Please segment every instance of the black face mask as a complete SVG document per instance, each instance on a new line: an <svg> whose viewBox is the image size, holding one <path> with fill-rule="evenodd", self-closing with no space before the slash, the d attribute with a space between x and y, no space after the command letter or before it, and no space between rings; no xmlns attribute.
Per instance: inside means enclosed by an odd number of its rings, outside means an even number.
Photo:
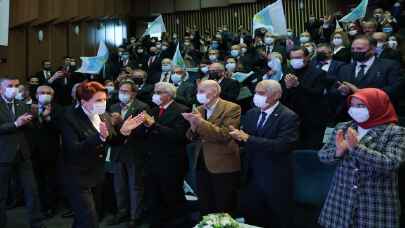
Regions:
<svg viewBox="0 0 405 228"><path fill-rule="evenodd" d="M134 78L132 79L136 85L142 85L143 83L143 78Z"/></svg>
<svg viewBox="0 0 405 228"><path fill-rule="evenodd" d="M209 79L213 80L217 80L221 78L220 74L218 73L220 72L211 71L213 72L209 72Z"/></svg>
<svg viewBox="0 0 405 228"><path fill-rule="evenodd" d="M327 54L322 52L318 53L317 53L316 57L319 62L323 62L327 60L328 58Z"/></svg>
<svg viewBox="0 0 405 228"><path fill-rule="evenodd" d="M368 60L370 58L367 52L354 52L353 50L352 55L352 57L354 61L360 62L364 62Z"/></svg>

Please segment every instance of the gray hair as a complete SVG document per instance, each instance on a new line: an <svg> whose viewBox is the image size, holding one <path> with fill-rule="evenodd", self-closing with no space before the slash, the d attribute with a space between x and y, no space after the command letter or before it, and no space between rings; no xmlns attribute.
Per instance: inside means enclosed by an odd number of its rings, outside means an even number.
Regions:
<svg viewBox="0 0 405 228"><path fill-rule="evenodd" d="M176 95L176 88L173 84L166 82L160 82L155 84L155 90L157 90L165 92L167 92L173 99Z"/></svg>
<svg viewBox="0 0 405 228"><path fill-rule="evenodd" d="M199 85L199 87L207 87L212 88L216 90L218 97L221 93L221 87L217 81L213 80L203 80Z"/></svg>
<svg viewBox="0 0 405 228"><path fill-rule="evenodd" d="M260 85L264 87L272 96L278 94L279 94L279 97L277 98L281 98L282 92L282 88L279 82L274 80L264 80L258 83L258 85Z"/></svg>
<svg viewBox="0 0 405 228"><path fill-rule="evenodd" d="M55 92L53 88L49 86L45 85L42 85L38 87L36 91L36 93L38 93L40 89L45 88L49 89L51 92L53 96Z"/></svg>

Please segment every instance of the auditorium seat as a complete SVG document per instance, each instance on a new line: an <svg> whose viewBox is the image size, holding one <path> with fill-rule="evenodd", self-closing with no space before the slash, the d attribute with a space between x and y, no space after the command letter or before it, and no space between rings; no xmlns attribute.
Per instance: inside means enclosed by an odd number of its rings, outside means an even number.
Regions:
<svg viewBox="0 0 405 228"><path fill-rule="evenodd" d="M335 170L335 166L321 163L319 160L316 150L296 150L294 153L294 163L295 183L294 190L295 188L294 196L296 207L294 223L296 227L305 228L301 225L305 223L305 227L311 228L318 227L316 223L321 208L328 192L331 181Z"/></svg>

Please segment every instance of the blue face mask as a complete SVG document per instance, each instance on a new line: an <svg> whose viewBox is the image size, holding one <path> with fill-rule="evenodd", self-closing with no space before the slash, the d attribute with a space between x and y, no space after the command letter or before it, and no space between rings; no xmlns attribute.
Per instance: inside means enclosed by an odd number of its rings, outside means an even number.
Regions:
<svg viewBox="0 0 405 228"><path fill-rule="evenodd" d="M172 74L171 76L171 80L174 84L178 84L182 79L182 75L176 74Z"/></svg>
<svg viewBox="0 0 405 228"><path fill-rule="evenodd" d="M392 27L385 27L382 29L384 33L392 33L393 29Z"/></svg>
<svg viewBox="0 0 405 228"><path fill-rule="evenodd" d="M212 43L211 46L211 48L216 49L218 49L219 45L218 43Z"/></svg>

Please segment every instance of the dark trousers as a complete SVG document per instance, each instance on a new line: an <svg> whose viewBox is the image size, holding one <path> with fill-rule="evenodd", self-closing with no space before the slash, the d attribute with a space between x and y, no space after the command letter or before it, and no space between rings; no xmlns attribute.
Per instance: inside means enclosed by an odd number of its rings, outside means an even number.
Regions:
<svg viewBox="0 0 405 228"><path fill-rule="evenodd" d="M186 200L184 194L183 185L184 175L185 171L179 172L175 171L179 167L172 167L172 171L148 172L145 178L145 204L147 212L147 220L152 226L161 228L166 227L177 227L169 225L176 223L176 220L181 219L187 216L185 206Z"/></svg>
<svg viewBox="0 0 405 228"><path fill-rule="evenodd" d="M228 213L234 215L237 207L238 191L240 180L240 172L225 173L219 174L214 174L208 171L205 167L198 167L197 174L197 190L200 206L201 215L203 216L212 213Z"/></svg>
<svg viewBox="0 0 405 228"><path fill-rule="evenodd" d="M104 179L93 188L92 189L96 209L99 221L101 221L107 214L116 212L116 200L114 192L113 179L113 174L106 172Z"/></svg>
<svg viewBox="0 0 405 228"><path fill-rule="evenodd" d="M41 201L42 211L53 210L57 208L58 201L59 195L60 197L59 190L58 176L57 161L37 161L33 160L33 165L36 178L38 185L39 196Z"/></svg>
<svg viewBox="0 0 405 228"><path fill-rule="evenodd" d="M32 228L41 227L42 223L43 217L40 210L40 204L38 194L37 186L33 171L31 160L16 159L16 161L12 163L0 163L0 227L6 227L7 218L6 215L6 204L8 192L10 178L15 172L20 180L24 191L24 196L26 207L28 211L29 224L30 224Z"/></svg>
<svg viewBox="0 0 405 228"><path fill-rule="evenodd" d="M129 214L131 219L135 219L139 218L141 210L141 205L143 194L143 183L141 170L137 170L134 162L114 162L115 169L114 176L114 188L117 201L117 206L118 214Z"/></svg>
<svg viewBox="0 0 405 228"><path fill-rule="evenodd" d="M68 199L74 213L74 220L71 228L99 228L98 222L98 218L95 206L93 194L90 188L80 188L78 184L66 182L65 187Z"/></svg>
<svg viewBox="0 0 405 228"><path fill-rule="evenodd" d="M292 190L287 188L281 188L275 187L279 190L273 190L272 186L263 184L263 182L259 183L255 181L250 181L246 187L241 191L240 208L247 224L253 225L266 228L291 228L292 226L293 205L292 200L293 197Z"/></svg>

